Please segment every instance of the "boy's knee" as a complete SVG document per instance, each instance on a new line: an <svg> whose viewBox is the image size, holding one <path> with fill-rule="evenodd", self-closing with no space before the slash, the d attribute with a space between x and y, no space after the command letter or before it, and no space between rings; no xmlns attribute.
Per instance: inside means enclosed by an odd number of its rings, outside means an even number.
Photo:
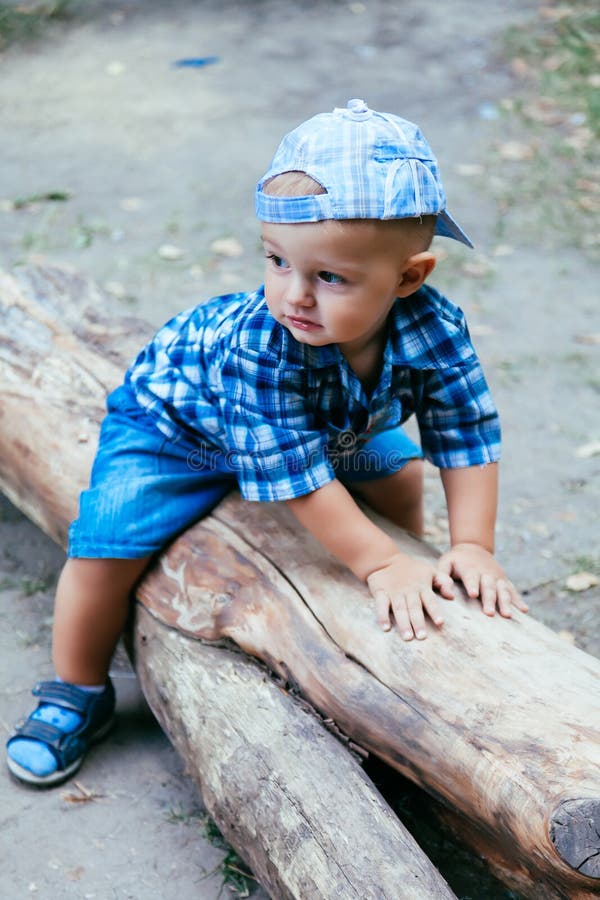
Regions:
<svg viewBox="0 0 600 900"><path fill-rule="evenodd" d="M354 483L353 487L374 509L401 526L416 532L421 528L424 472L423 460L417 458L409 461L402 468L388 476L367 482Z"/></svg>
<svg viewBox="0 0 600 900"><path fill-rule="evenodd" d="M422 459L417 458L409 461L397 472L392 477L397 485L401 495L403 494L408 500L411 496L420 499L423 491L424 475L424 464Z"/></svg>

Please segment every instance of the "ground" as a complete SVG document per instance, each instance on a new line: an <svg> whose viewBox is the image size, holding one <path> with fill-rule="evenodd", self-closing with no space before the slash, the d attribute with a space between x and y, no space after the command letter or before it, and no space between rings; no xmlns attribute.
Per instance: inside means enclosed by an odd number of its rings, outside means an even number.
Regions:
<svg viewBox="0 0 600 900"><path fill-rule="evenodd" d="M559 109L536 94L535 72L514 39L560 18L560 8L524 0L474 6L466 0L435 3L343 2L148 2L75 3L72 19L47 23L34 42L8 45L0 54L0 106L3 116L0 180L0 265L6 267L37 258L71 264L92 275L132 311L158 325L178 310L218 293L258 286L262 266L252 205L253 186L282 134L303 119L356 97L419 122L439 157L451 211L478 246L475 252L438 242L439 264L432 282L464 308L502 415L504 440L497 554L531 603L531 613L586 651L600 656L597 574L598 440L598 325L592 324L597 300L597 185L585 170L587 122L581 110ZM203 834L201 800L144 703L132 674L121 658L114 667L122 721L113 739L93 751L75 784L46 793L32 792L3 777L1 827L11 858L0 870L0 895L9 898L149 898L217 898L222 888L222 855ZM53 588L63 555L6 501L0 507L0 642L0 724L5 734L27 709L33 680L51 674L49 647ZM433 471L427 471L428 537L443 549L446 539L443 499ZM573 146L573 159L554 169L544 128ZM465 888L454 870L456 893L478 899L509 896L482 880ZM183 58L204 59L205 65L175 66ZM547 53L541 68L553 71ZM579 585L568 577L590 575Z"/></svg>

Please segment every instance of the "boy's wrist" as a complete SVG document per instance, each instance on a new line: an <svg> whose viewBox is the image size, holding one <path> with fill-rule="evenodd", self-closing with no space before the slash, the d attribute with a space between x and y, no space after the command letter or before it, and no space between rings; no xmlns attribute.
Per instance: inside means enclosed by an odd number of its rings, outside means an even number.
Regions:
<svg viewBox="0 0 600 900"><path fill-rule="evenodd" d="M354 574L364 583L368 583L368 579L376 572L388 566L399 558L405 560L410 558L398 550L397 546L393 544L393 547L386 548L386 552L382 553L380 548L378 548L379 552L370 556L357 560L356 565L350 566Z"/></svg>
<svg viewBox="0 0 600 900"><path fill-rule="evenodd" d="M451 542L451 549L453 550L459 548L474 548L478 550L483 550L493 555L494 553L494 546L493 541L488 542L486 541L470 539L453 539Z"/></svg>
<svg viewBox="0 0 600 900"><path fill-rule="evenodd" d="M406 554L403 553L396 547L392 553L383 559L379 559L375 564L368 568L368 570L361 580L362 580L367 584L370 577L377 572L395 563L404 563L409 562L412 558Z"/></svg>

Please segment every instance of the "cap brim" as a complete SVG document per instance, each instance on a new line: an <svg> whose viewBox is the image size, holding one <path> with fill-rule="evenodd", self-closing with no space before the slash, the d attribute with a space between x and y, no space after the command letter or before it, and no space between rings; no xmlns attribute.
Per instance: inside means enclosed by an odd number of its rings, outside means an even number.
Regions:
<svg viewBox="0 0 600 900"><path fill-rule="evenodd" d="M462 243L471 248L474 248L474 245L470 239L449 214L446 210L438 214L436 222L435 234L439 236L451 238Z"/></svg>

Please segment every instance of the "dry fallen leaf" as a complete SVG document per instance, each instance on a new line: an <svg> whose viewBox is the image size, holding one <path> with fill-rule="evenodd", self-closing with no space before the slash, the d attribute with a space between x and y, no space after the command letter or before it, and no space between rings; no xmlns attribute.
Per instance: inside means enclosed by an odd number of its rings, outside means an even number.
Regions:
<svg viewBox="0 0 600 900"><path fill-rule="evenodd" d="M475 163L465 163L461 164L457 164L455 167L457 174L466 177L472 177L484 174L485 169L483 165Z"/></svg>
<svg viewBox="0 0 600 900"><path fill-rule="evenodd" d="M569 62L569 55L566 53L555 53L545 58L542 63L542 67L547 71L556 71L564 65Z"/></svg>
<svg viewBox="0 0 600 900"><path fill-rule="evenodd" d="M572 592L581 592L587 590L592 587L596 586L600 583L600 579L592 573L584 571L572 574L566 578L565 585L568 590Z"/></svg>
<svg viewBox="0 0 600 900"><path fill-rule="evenodd" d="M470 277L479 278L487 276L491 271L491 266L486 260L482 259L472 261L463 263L461 267L462 273Z"/></svg>
<svg viewBox="0 0 600 900"><path fill-rule="evenodd" d="M573 336L573 340L577 343L587 345L600 345L600 331L595 333L583 334L577 334Z"/></svg>
<svg viewBox="0 0 600 900"><path fill-rule="evenodd" d="M532 68L522 57L516 57L511 60L510 66L515 76L522 78L529 77L532 73Z"/></svg>
<svg viewBox="0 0 600 900"><path fill-rule="evenodd" d="M67 872L67 877L72 881L80 881L85 873L85 868L81 865L72 869Z"/></svg>
<svg viewBox="0 0 600 900"><path fill-rule="evenodd" d="M575 187L579 190L595 193L600 193L600 182L591 180L591 179L582 178L576 180Z"/></svg>
<svg viewBox="0 0 600 900"><path fill-rule="evenodd" d="M593 441L578 447L575 451L575 456L579 458L587 459L599 454L600 454L600 441Z"/></svg>
<svg viewBox="0 0 600 900"><path fill-rule="evenodd" d="M539 9L539 14L542 19L554 22L559 21L572 15L573 9L571 5L565 4L557 6L541 6Z"/></svg>
<svg viewBox="0 0 600 900"><path fill-rule="evenodd" d="M600 210L600 197L596 196L586 196L580 197L577 201L577 205L582 209L587 212L595 212Z"/></svg>
<svg viewBox="0 0 600 900"><path fill-rule="evenodd" d="M509 161L527 161L533 159L536 151L533 145L515 141L510 141L504 143L499 146L499 152L502 159Z"/></svg>
<svg viewBox="0 0 600 900"><path fill-rule="evenodd" d="M73 781L72 784L77 789L78 793L71 792L63 794L61 798L64 802L71 803L87 803L103 797L105 795L94 792L88 789L80 781Z"/></svg>
<svg viewBox="0 0 600 900"><path fill-rule="evenodd" d="M522 107L524 116L530 120L544 125L551 126L562 124L566 118L566 114L558 109L552 101L545 98L539 98Z"/></svg>
<svg viewBox="0 0 600 900"><path fill-rule="evenodd" d="M558 632L559 638L572 645L576 644L575 643L575 635L570 631L563 629Z"/></svg>
<svg viewBox="0 0 600 900"><path fill-rule="evenodd" d="M493 256L498 257L503 257L511 255L515 252L513 246L506 244L499 244L494 247L492 252Z"/></svg>
<svg viewBox="0 0 600 900"><path fill-rule="evenodd" d="M122 283L115 281L110 280L104 284L104 289L118 299L124 299L127 295L127 291L125 287Z"/></svg>
<svg viewBox="0 0 600 900"><path fill-rule="evenodd" d="M218 255L232 258L242 256L244 252L244 250L240 242L235 238L224 238L215 240L211 245L210 248L212 252Z"/></svg>
<svg viewBox="0 0 600 900"><path fill-rule="evenodd" d="M575 128L572 135L564 140L565 145L575 150L580 151L585 150L592 140L594 135L591 129L585 126Z"/></svg>

